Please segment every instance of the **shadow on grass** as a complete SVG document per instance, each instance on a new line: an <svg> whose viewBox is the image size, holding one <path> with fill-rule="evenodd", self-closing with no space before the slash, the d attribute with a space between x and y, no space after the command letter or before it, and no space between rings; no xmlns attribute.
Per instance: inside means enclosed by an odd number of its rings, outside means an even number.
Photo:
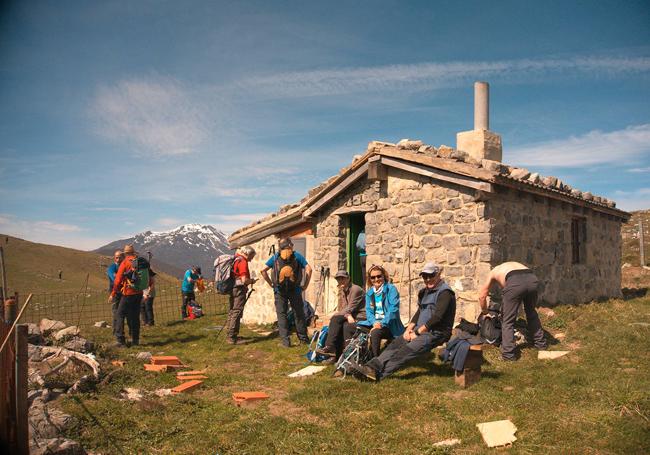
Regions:
<svg viewBox="0 0 650 455"><path fill-rule="evenodd" d="M279 333L274 331L273 333L264 336L258 335L260 336L255 336L241 337L247 342L244 344L248 344L248 345L266 341L274 339L276 339L279 337Z"/></svg>
<svg viewBox="0 0 650 455"><path fill-rule="evenodd" d="M433 363L432 356L426 359L418 360L408 364L408 367L419 367L418 371L412 371L406 374L394 376L395 379L406 380L413 379L422 376L427 376L454 377L454 371L451 365Z"/></svg>
<svg viewBox="0 0 650 455"><path fill-rule="evenodd" d="M640 288L623 288L622 291L624 300L630 300L647 296L650 288L644 287Z"/></svg>
<svg viewBox="0 0 650 455"><path fill-rule="evenodd" d="M203 339L203 336L193 335L186 335L188 336L176 337L167 337L163 339L152 341L147 340L146 342L141 344L141 346L163 346L172 343L180 343L191 342Z"/></svg>

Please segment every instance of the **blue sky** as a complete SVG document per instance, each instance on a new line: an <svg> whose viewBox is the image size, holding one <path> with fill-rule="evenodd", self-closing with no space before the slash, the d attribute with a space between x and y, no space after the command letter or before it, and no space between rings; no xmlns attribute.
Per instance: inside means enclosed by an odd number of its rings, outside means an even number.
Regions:
<svg viewBox="0 0 650 455"><path fill-rule="evenodd" d="M317 2L293 1L108 1L4 2L0 10L0 232L43 242L88 249L148 229L167 230L183 223L210 223L228 232L303 196L307 190L345 166L373 140L420 139L429 144L455 146L455 133L473 128L473 80L488 80L491 85L491 129L503 136L505 162L558 176L571 185L615 200L622 209L650 208L650 4L646 1L556 1L534 2L393 1Z"/></svg>

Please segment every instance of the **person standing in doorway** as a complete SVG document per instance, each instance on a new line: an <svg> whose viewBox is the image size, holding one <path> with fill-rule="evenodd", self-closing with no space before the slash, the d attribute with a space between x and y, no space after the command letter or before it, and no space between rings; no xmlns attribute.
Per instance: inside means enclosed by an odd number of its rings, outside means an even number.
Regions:
<svg viewBox="0 0 650 455"><path fill-rule="evenodd" d="M361 270L362 279L362 283L366 284L366 260L367 256L366 249L366 238L365 229L359 233L355 245L359 253Z"/></svg>
<svg viewBox="0 0 650 455"><path fill-rule="evenodd" d="M261 271L262 276L268 285L272 287L274 291L275 304L280 338L284 347L291 347L287 317L288 305L291 305L295 319L296 331L300 343L309 344L309 339L307 334L302 293L308 287L312 273L312 268L301 254L293 250L293 242L288 238L282 238L279 243L279 252L270 257ZM272 268L272 278L267 274Z"/></svg>

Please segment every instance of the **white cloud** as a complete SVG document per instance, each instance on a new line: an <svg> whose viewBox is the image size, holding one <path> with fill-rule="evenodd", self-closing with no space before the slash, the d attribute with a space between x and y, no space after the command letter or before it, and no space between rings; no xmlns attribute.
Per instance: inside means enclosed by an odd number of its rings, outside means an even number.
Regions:
<svg viewBox="0 0 650 455"><path fill-rule="evenodd" d="M25 239L31 241L54 245L64 246L80 250L90 250L95 249L115 239L89 236L84 234L88 230L79 226L70 224L60 223L44 220L37 221L25 220L10 214L0 214L0 232L9 235Z"/></svg>
<svg viewBox="0 0 650 455"><path fill-rule="evenodd" d="M614 198L617 203L617 207L623 210L629 211L638 210L645 210L650 209L650 187L645 187L630 191L625 191L619 190L614 193Z"/></svg>
<svg viewBox="0 0 650 455"><path fill-rule="evenodd" d="M627 172L632 173L650 173L650 165L649 167L633 168L627 169Z"/></svg>
<svg viewBox="0 0 650 455"><path fill-rule="evenodd" d="M508 152L512 163L524 166L577 167L608 163L624 163L628 160L650 153L650 124L642 124L628 127L622 130L607 132L595 130L580 136L572 136L568 138L543 142L517 148Z"/></svg>
<svg viewBox="0 0 650 455"><path fill-rule="evenodd" d="M650 71L650 58L571 57L563 59L559 58L510 60L482 62L467 62L457 61L442 63L422 63L406 65L397 65L291 72L260 76L254 76L243 80L237 84L245 91L256 90L270 97L304 97L340 95L361 92L413 91L428 90L436 88L463 86L472 81L480 78L508 82L530 81L531 79L559 74L573 76L596 75L609 77Z"/></svg>
<svg viewBox="0 0 650 455"><path fill-rule="evenodd" d="M181 155L191 153L206 140L208 135L199 104L193 101L189 93L180 83L170 80L155 80L134 79L120 81L116 85L99 87L91 109L97 118L100 132L107 137L133 145L143 152L158 156Z"/></svg>
<svg viewBox="0 0 650 455"><path fill-rule="evenodd" d="M183 220L176 218L167 217L163 217L156 220L156 225L164 228L175 227L179 226L183 224Z"/></svg>
<svg viewBox="0 0 650 455"><path fill-rule="evenodd" d="M223 232L228 234L258 219L265 217L268 213L241 213L239 214L215 214L207 215L207 218L210 219L212 224Z"/></svg>

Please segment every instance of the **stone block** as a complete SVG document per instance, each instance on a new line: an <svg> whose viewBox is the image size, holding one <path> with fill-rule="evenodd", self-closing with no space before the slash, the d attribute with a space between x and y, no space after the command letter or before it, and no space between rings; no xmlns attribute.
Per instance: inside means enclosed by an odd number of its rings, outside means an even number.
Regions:
<svg viewBox="0 0 650 455"><path fill-rule="evenodd" d="M468 224L463 224L465 225L454 225L454 232L458 234L462 234L471 233L472 231L472 225Z"/></svg>
<svg viewBox="0 0 650 455"><path fill-rule="evenodd" d="M431 213L433 213L434 209L434 205L433 201L426 201L415 204L415 210L418 214L423 215ZM437 201L436 201L440 206L441 204Z"/></svg>
<svg viewBox="0 0 650 455"><path fill-rule="evenodd" d="M457 223L467 223L476 221L477 219L475 211L467 208L464 208L457 211L454 216Z"/></svg>
<svg viewBox="0 0 650 455"><path fill-rule="evenodd" d="M473 234L468 236L468 241L469 245L484 245L489 244L490 240L490 235L487 233L482 233L478 234Z"/></svg>
<svg viewBox="0 0 650 455"><path fill-rule="evenodd" d="M64 329L67 325L61 321L52 320L45 318L40 321L39 326L42 336L46 336L53 332L55 332Z"/></svg>
<svg viewBox="0 0 650 455"><path fill-rule="evenodd" d="M474 159L480 162L484 159L500 162L502 161L502 144L501 137L497 134L488 130L479 129L475 130L457 133L457 149L466 153Z"/></svg>
<svg viewBox="0 0 650 455"><path fill-rule="evenodd" d="M471 260L472 256L471 251L469 248L459 248L456 252L457 259L458 263L463 265L467 264L472 261Z"/></svg>
<svg viewBox="0 0 650 455"><path fill-rule="evenodd" d="M443 247L447 250L454 250L460 246L460 244L459 237L455 235L447 235L442 238L442 243Z"/></svg>
<svg viewBox="0 0 650 455"><path fill-rule="evenodd" d="M409 216L401 219L402 224L405 225L417 224L420 222L420 218L417 216Z"/></svg>
<svg viewBox="0 0 650 455"><path fill-rule="evenodd" d="M447 234L451 232L451 226L447 224L442 224L440 225L435 225L431 227L431 232L434 234Z"/></svg>
<svg viewBox="0 0 650 455"><path fill-rule="evenodd" d="M529 178L531 174L527 169L521 168L514 168L510 173L510 177L516 179L521 180L525 180Z"/></svg>
<svg viewBox="0 0 650 455"><path fill-rule="evenodd" d="M53 337L56 341L60 341L67 338L71 338L77 336L80 332L79 328L76 326L71 326L60 330L55 333L54 333Z"/></svg>
<svg viewBox="0 0 650 455"><path fill-rule="evenodd" d="M421 239L421 245L425 248L431 249L440 247L442 244L441 236L439 235L426 235L428 236L423 236Z"/></svg>
<svg viewBox="0 0 650 455"><path fill-rule="evenodd" d="M412 214L412 209L410 205L404 205L406 206L401 206L392 212L396 217L401 218L408 216Z"/></svg>
<svg viewBox="0 0 650 455"><path fill-rule="evenodd" d="M390 199L386 198L382 198L377 201L377 210L387 210L391 208L392 206Z"/></svg>
<svg viewBox="0 0 650 455"><path fill-rule="evenodd" d="M438 215L426 215L422 217L422 222L429 224L440 224L441 222L441 217Z"/></svg>
<svg viewBox="0 0 650 455"><path fill-rule="evenodd" d="M421 236L426 235L429 231L429 227L427 224L421 223L414 227L414 232L417 236Z"/></svg>
<svg viewBox="0 0 650 455"><path fill-rule="evenodd" d="M460 266L450 266L445 269L445 276L450 277L459 277L463 275L463 268Z"/></svg>
<svg viewBox="0 0 650 455"><path fill-rule="evenodd" d="M441 223L448 224L452 223L454 219L454 215L453 212L448 211L445 211L441 212L440 217Z"/></svg>

